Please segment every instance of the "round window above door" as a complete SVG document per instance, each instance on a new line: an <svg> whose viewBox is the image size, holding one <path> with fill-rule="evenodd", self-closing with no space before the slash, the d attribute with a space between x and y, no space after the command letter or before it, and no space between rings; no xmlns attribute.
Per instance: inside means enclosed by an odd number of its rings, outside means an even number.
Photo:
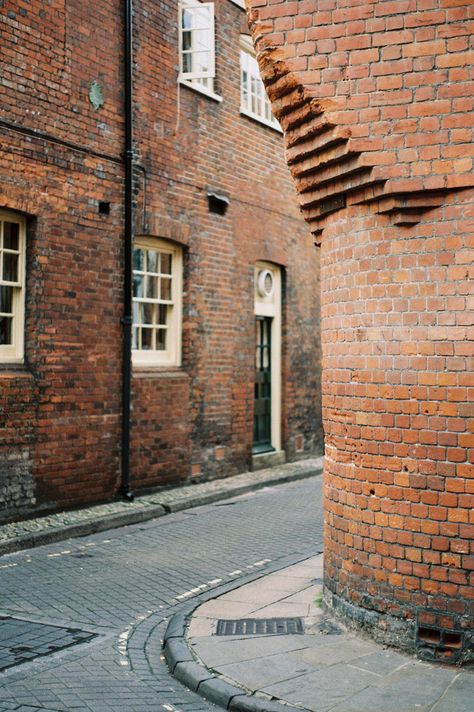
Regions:
<svg viewBox="0 0 474 712"><path fill-rule="evenodd" d="M257 290L260 296L268 298L272 296L274 289L274 279L273 274L270 270L266 269L262 269L258 274L257 283Z"/></svg>

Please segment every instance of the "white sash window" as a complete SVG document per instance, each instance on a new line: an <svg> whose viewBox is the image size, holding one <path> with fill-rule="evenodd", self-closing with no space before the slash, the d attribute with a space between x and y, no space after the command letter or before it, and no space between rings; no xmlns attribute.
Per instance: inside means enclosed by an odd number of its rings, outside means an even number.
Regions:
<svg viewBox="0 0 474 712"><path fill-rule="evenodd" d="M0 362L13 363L22 361L24 349L24 314L25 292L25 223L23 219L6 212L0 212Z"/></svg>
<svg viewBox="0 0 474 712"><path fill-rule="evenodd" d="M240 46L241 90L241 113L246 115L281 131L278 121L272 114L270 103L263 84L251 39L246 35L241 35Z"/></svg>
<svg viewBox="0 0 474 712"><path fill-rule="evenodd" d="M215 74L215 41L214 2L199 2L195 0L181 0L179 7L179 44L180 66L180 81L185 83L198 84L206 88L210 92L214 92L213 81Z"/></svg>
<svg viewBox="0 0 474 712"><path fill-rule="evenodd" d="M159 238L136 238L133 253L133 319L132 346L133 362L137 365L180 365L181 357L182 281L182 249Z"/></svg>

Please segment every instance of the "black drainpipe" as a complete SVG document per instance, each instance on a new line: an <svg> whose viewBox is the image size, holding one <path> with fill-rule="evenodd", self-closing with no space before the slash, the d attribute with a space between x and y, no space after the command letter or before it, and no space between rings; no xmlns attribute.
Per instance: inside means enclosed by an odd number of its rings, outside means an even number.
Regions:
<svg viewBox="0 0 474 712"><path fill-rule="evenodd" d="M132 261L133 239L133 50L132 27L132 0L124 0L124 102L125 136L124 164L125 170L124 203L124 278L123 285L124 289L123 310L123 363L122 386L122 435L121 450L122 454L121 471L122 478L121 485L121 494L127 500L132 501L134 497L130 484L130 431L131 371L132 300Z"/></svg>

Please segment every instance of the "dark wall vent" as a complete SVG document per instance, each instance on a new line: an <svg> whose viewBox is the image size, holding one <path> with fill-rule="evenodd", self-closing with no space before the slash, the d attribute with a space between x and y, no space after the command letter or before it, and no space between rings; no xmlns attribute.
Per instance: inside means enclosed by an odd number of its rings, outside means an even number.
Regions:
<svg viewBox="0 0 474 712"><path fill-rule="evenodd" d="M229 200L226 196L212 192L208 192L208 202L209 212L214 213L220 215L225 215L229 204Z"/></svg>

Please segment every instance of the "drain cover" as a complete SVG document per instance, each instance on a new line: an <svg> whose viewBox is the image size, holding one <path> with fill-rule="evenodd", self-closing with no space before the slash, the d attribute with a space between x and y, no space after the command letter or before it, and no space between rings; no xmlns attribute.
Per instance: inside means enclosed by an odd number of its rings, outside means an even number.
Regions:
<svg viewBox="0 0 474 712"><path fill-rule="evenodd" d="M66 628L9 617L0 617L0 671L33 659L40 656L44 656L74 645L89 641L97 636L93 633L71 628Z"/></svg>
<svg viewBox="0 0 474 712"><path fill-rule="evenodd" d="M281 635L300 634L304 633L304 624L302 618L282 618L260 619L251 619L250 618L237 620L218 620L215 635L225 636L226 635Z"/></svg>

